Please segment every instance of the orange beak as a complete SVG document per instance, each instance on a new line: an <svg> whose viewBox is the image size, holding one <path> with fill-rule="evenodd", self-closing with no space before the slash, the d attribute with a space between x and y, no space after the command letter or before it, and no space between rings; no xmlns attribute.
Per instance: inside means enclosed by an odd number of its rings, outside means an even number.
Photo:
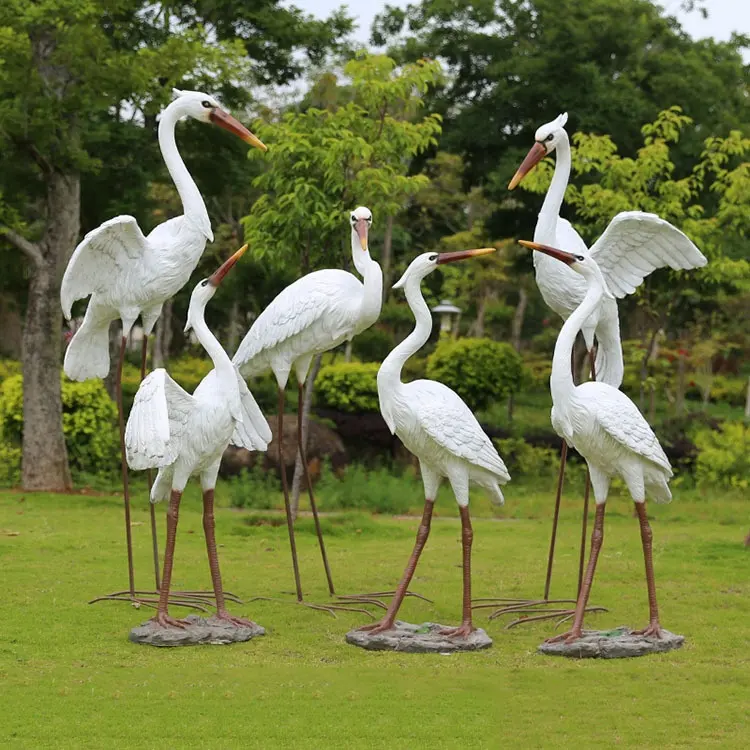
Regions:
<svg viewBox="0 0 750 750"><path fill-rule="evenodd" d="M364 251L368 251L368 239L369 225L366 219L358 219L355 223L354 227L359 239L361 246Z"/></svg>
<svg viewBox="0 0 750 750"><path fill-rule="evenodd" d="M247 249L249 245L245 244L226 261L210 276L208 280L211 285L215 287L219 285L223 279Z"/></svg>
<svg viewBox="0 0 750 750"><path fill-rule="evenodd" d="M547 155L547 151L543 143L535 142L525 158L514 175L508 186L508 190L513 190L532 169Z"/></svg>
<svg viewBox="0 0 750 750"><path fill-rule="evenodd" d="M265 152L268 148L259 139L235 118L225 111L218 108L213 108L209 115L211 122L241 138L245 142Z"/></svg>
<svg viewBox="0 0 750 750"><path fill-rule="evenodd" d="M439 254L436 262L438 265L490 254L495 252L497 248L482 248L463 251L444 253Z"/></svg>
<svg viewBox="0 0 750 750"><path fill-rule="evenodd" d="M519 244L523 246L543 253L558 260L570 265L578 260L575 255L566 251L561 250L542 244L530 241L519 240Z"/></svg>

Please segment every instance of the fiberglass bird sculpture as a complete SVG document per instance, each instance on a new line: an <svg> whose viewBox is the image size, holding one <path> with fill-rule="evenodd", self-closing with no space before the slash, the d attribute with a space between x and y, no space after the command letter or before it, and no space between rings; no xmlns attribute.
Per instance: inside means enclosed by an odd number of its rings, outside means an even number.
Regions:
<svg viewBox="0 0 750 750"><path fill-rule="evenodd" d="M175 98L161 114L158 130L159 147L183 205L183 215L169 219L144 236L134 217L126 215L115 217L88 233L75 250L68 264L61 284L61 305L66 318L70 320L74 301L91 295L82 324L74 334L65 352L64 371L73 381L107 377L110 367L108 327L113 320L121 319L122 335L116 378L117 399L119 416L130 600L135 598L128 481L124 447L124 417L122 401L122 371L128 334L140 314L144 331L141 376L145 376L145 364L148 338L161 312L162 305L185 285L201 257L207 241L214 240L205 204L177 149L174 130L178 121L186 117L217 125L238 136L254 147L265 150L264 144L237 120L222 109L213 97L203 92L174 90ZM152 530L156 579L158 589L158 557L152 508Z"/></svg>
<svg viewBox="0 0 750 750"><path fill-rule="evenodd" d="M425 505L414 548L390 606L382 619L360 629L372 632L383 632L393 627L396 615L406 593L429 534L433 507L440 482L445 477L450 483L459 507L462 525L463 579L462 623L459 627L446 630L443 634L465 638L473 632L471 601L471 550L473 535L469 512L469 487L472 482L486 489L494 502L502 504L504 500L500 486L508 482L510 476L502 459L468 407L454 391L439 382L424 379L403 384L401 374L404 363L428 341L432 328L431 314L421 291L421 281L440 265L494 252L494 247L449 253L424 253L412 262L394 288L402 288L417 323L412 333L387 356L378 371L377 382L381 412L388 427L419 460L425 495Z"/></svg>
<svg viewBox="0 0 750 750"><path fill-rule="evenodd" d="M218 617L242 626L250 622L231 616L227 612L219 567L214 530L214 491L222 456L229 443L254 451L265 451L271 439L271 431L244 380L204 321L204 313L206 305L225 276L245 251L245 246L232 256L213 274L196 285L191 296L185 330L193 329L199 341L212 359L214 366L190 396L161 368L150 373L140 385L128 420L125 437L128 463L135 470L158 468L158 473L151 491L152 504L169 497L166 546L159 602L155 621L162 626L185 627L185 622L169 617L168 606L180 499L190 476L199 474L203 492L203 525Z"/></svg>
<svg viewBox="0 0 750 750"><path fill-rule="evenodd" d="M232 360L244 377L252 377L272 369L278 385L278 452L296 590L297 602L304 603L301 585L287 478L283 461L283 427L284 393L291 371L296 375L298 387L298 444L330 593L335 592L318 518L304 447L301 440L301 417L305 381L314 356L332 349L367 329L378 319L382 304L382 272L380 266L369 254L368 237L373 215L368 208L359 207L350 214L352 260L356 269L363 278L361 282L353 274L337 269L319 270L306 275L285 288L257 318L239 346ZM314 608L330 610L336 605L308 605Z"/></svg>
<svg viewBox="0 0 750 750"><path fill-rule="evenodd" d="M586 459L596 502L596 512L589 560L576 606L575 617L571 631L549 640L574 641L582 636L583 619L602 542L605 507L611 478L617 474L623 479L633 500L639 521L645 564L649 606L649 626L637 633L658 637L661 631L657 606L652 554L652 534L646 512L646 496L657 502L670 502L671 493L668 485L672 472L668 459L652 430L633 402L618 389L604 382L589 381L575 386L570 367L570 356L578 332L603 300L612 300L605 277L595 258L576 251L567 252L536 242L520 241L524 245L566 266L572 272L579 274L586 286L586 294L577 308L566 320L555 345L550 382L553 405L551 417L553 427L568 445L576 449Z"/></svg>

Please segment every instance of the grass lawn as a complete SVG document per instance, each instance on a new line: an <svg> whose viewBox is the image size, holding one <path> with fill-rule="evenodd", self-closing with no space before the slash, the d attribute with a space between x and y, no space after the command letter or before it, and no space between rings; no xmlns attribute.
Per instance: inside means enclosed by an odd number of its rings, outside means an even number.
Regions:
<svg viewBox="0 0 750 750"><path fill-rule="evenodd" d="M0 746L11 748L437 748L746 747L750 700L750 552L741 545L749 523L746 498L679 493L672 506L652 507L656 572L663 626L688 637L682 651L642 659L577 662L538 656L534 649L552 630L547 622L505 631L501 622L477 618L495 639L493 648L482 653L442 656L363 652L344 643L343 633L366 620L361 614L330 616L290 604L260 601L234 609L266 626L268 636L237 646L163 650L129 644L126 633L150 614L122 603L86 604L88 598L126 585L121 504L116 496L23 494L0 492L0 565L3 595L0 634ZM507 505L494 520L481 501L476 508L474 559L475 596L541 594L551 507L547 493L515 492L508 486ZM394 586L410 551L417 520L352 515L325 518L333 573L342 592ZM285 596L293 587L285 527L257 523L261 517L222 508L216 523L226 587L246 599L254 595ZM611 498L593 602L611 608L588 624L645 626L647 618L646 592L637 523L624 497ZM401 612L405 620L457 623L460 612L460 544L456 508L443 498L413 588L435 600L433 605L409 599ZM191 589L209 584L196 488L186 495L180 517L174 587ZM553 595L569 595L577 565L578 503L568 496L563 511ZM310 599L325 600L324 579L310 522L302 518L299 536L303 581ZM150 584L148 513L144 500L136 499L133 522L138 584Z"/></svg>

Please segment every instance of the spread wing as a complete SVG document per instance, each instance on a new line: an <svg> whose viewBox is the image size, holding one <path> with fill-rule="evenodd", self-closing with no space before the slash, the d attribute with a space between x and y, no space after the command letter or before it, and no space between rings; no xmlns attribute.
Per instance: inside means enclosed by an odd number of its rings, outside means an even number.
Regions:
<svg viewBox="0 0 750 750"><path fill-rule="evenodd" d="M138 390L127 423L125 435L126 453L128 464L133 469L159 468L170 465L176 460L180 452L181 440L196 405L195 399L173 380L162 367L151 372L143 381Z"/></svg>
<svg viewBox="0 0 750 750"><path fill-rule="evenodd" d="M72 306L75 301L100 290L108 288L115 281L121 280L129 271L140 263L149 246L146 238L143 234L134 216L122 215L109 220L87 234L72 254L64 275L61 286L61 302L64 315L70 320Z"/></svg>
<svg viewBox="0 0 750 750"><path fill-rule="evenodd" d="M684 270L706 266L707 259L686 235L668 222L653 214L636 211L619 213L610 223L605 231L592 247L590 253L603 273L609 289L615 296L620 298L633 293L648 275L658 268L667 267L677 270Z"/></svg>
<svg viewBox="0 0 750 750"><path fill-rule="evenodd" d="M419 424L433 441L449 452L466 461L495 475L501 483L509 481L511 476L494 446L468 407L456 393L446 386L438 382L426 380L418 380L407 385L407 392L410 406Z"/></svg>
<svg viewBox="0 0 750 750"><path fill-rule="evenodd" d="M246 383L237 370L237 376L240 393L241 408L244 422L235 422L235 427L230 444L252 451L265 451L272 438L272 434L268 423L257 404Z"/></svg>
<svg viewBox="0 0 750 750"><path fill-rule="evenodd" d="M619 390L601 383L590 382L578 387L589 394L587 401L593 411L596 422L610 437L633 452L657 465L671 476L672 472L669 461L652 429L633 402Z"/></svg>
<svg viewBox="0 0 750 750"><path fill-rule="evenodd" d="M337 339L347 328L352 326L363 292L363 286L352 274L339 270L329 269L311 273L285 288L257 318L241 343L233 359L234 364L241 368L251 362L258 354L281 345L289 339L306 330L310 338L306 350L311 352L329 347L331 340Z"/></svg>

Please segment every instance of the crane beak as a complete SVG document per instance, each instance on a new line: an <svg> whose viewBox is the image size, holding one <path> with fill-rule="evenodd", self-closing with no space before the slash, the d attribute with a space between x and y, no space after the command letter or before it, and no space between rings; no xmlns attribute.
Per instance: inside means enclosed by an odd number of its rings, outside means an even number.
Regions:
<svg viewBox="0 0 750 750"><path fill-rule="evenodd" d="M210 276L208 280L211 285L215 287L219 285L223 279L247 249L249 245L245 244L226 261Z"/></svg>
<svg viewBox="0 0 750 750"><path fill-rule="evenodd" d="M369 226L366 219L360 219L355 222L354 228L360 241L363 252L368 250L368 238Z"/></svg>
<svg viewBox="0 0 750 750"><path fill-rule="evenodd" d="M568 265L572 265L577 260L575 255L566 251L561 250L542 244L530 241L521 240L517 241L523 246L543 253L567 264Z"/></svg>
<svg viewBox="0 0 750 750"><path fill-rule="evenodd" d="M547 155L547 151L543 143L535 142L508 185L508 190L513 190L532 169Z"/></svg>
<svg viewBox="0 0 750 750"><path fill-rule="evenodd" d="M245 142L262 151L267 151L267 146L235 118L231 115L223 110L218 108L213 108L209 115L211 122L239 137Z"/></svg>
<svg viewBox="0 0 750 750"><path fill-rule="evenodd" d="M496 248L483 248L479 249L476 249L439 254L436 263L439 265L490 254L496 252Z"/></svg>

